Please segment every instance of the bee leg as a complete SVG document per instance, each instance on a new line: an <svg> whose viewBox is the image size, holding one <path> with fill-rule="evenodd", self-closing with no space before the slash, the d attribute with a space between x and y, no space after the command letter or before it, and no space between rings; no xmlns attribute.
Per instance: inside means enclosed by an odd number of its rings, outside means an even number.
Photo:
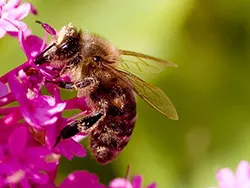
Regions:
<svg viewBox="0 0 250 188"><path fill-rule="evenodd" d="M61 88L69 90L76 89L76 85L72 82L58 82L57 85Z"/></svg>
<svg viewBox="0 0 250 188"><path fill-rule="evenodd" d="M93 88L98 86L99 82L96 78L92 77L87 77L82 80L83 81L78 82L75 84L78 89L87 88L85 87Z"/></svg>
<svg viewBox="0 0 250 188"><path fill-rule="evenodd" d="M80 89L90 86L97 86L99 82L94 78L92 77L87 77L82 80L82 81L74 83L75 82L67 82L59 81L59 82L47 80L46 82L48 83L52 83L57 85L61 88L70 90L75 89Z"/></svg>
<svg viewBox="0 0 250 188"><path fill-rule="evenodd" d="M50 83L55 84L59 87L65 89L69 90L76 89L76 87L74 83L72 82L66 82L60 81L46 80L46 83Z"/></svg>
<svg viewBox="0 0 250 188"><path fill-rule="evenodd" d="M60 140L69 138L77 134L78 132L79 134L79 131L77 127L78 127L78 121L76 121L68 125L60 131L60 133L56 140L56 141L53 147L56 147L60 141Z"/></svg>
<svg viewBox="0 0 250 188"><path fill-rule="evenodd" d="M78 55L76 56L65 66L61 69L58 76L65 74L64 73L78 65L82 59L82 57Z"/></svg>
<svg viewBox="0 0 250 188"><path fill-rule="evenodd" d="M68 125L60 131L60 135L58 136L54 145L55 148L60 141L60 140L65 139L72 138L70 137L74 136L80 132L87 134L96 127L93 125L97 125L96 122L105 114L102 112L98 112L98 113L82 118L84 119L74 121L74 122Z"/></svg>

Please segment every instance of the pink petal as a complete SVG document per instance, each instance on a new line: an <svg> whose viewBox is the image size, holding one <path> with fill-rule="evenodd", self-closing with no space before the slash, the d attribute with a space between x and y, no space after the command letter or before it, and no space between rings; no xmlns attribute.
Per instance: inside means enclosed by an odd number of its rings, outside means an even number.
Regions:
<svg viewBox="0 0 250 188"><path fill-rule="evenodd" d="M48 175L46 174L41 173L34 171L31 173L30 172L30 177L32 180L33 181L36 183L41 184L47 184L49 179Z"/></svg>
<svg viewBox="0 0 250 188"><path fill-rule="evenodd" d="M4 185L4 177L3 179L0 175L0 187L3 187Z"/></svg>
<svg viewBox="0 0 250 188"><path fill-rule="evenodd" d="M10 74L8 77L8 81L10 89L11 90L13 95L16 100L17 98L17 100L22 98L21 94L24 92L20 92L25 89L23 88L21 88L21 84L16 77L15 74Z"/></svg>
<svg viewBox="0 0 250 188"><path fill-rule="evenodd" d="M57 170L59 163L59 159L58 162L46 162L46 164L47 165L43 166L43 170L45 170L47 172L53 172L53 170L56 174L56 168ZM58 160L60 157L60 155L58 155Z"/></svg>
<svg viewBox="0 0 250 188"><path fill-rule="evenodd" d="M4 4L5 6L6 1L4 0L0 0L0 6L1 8ZM1 14L1 10L0 12Z"/></svg>
<svg viewBox="0 0 250 188"><path fill-rule="evenodd" d="M25 176L21 181L20 183L22 187L23 188L31 188L31 185L30 185L28 180Z"/></svg>
<svg viewBox="0 0 250 188"><path fill-rule="evenodd" d="M225 168L220 170L219 170L216 176L217 179L219 183L219 187L222 188L236 188L236 182L235 177L231 169Z"/></svg>
<svg viewBox="0 0 250 188"><path fill-rule="evenodd" d="M42 45L43 41L42 39L38 37L33 35L29 35L26 39L25 42L23 36L22 37L21 35L19 40L23 47L23 49L25 53L28 58L35 57L40 53L40 49Z"/></svg>
<svg viewBox="0 0 250 188"><path fill-rule="evenodd" d="M0 83L0 97L2 97L8 94L8 87L4 84L1 82Z"/></svg>
<svg viewBox="0 0 250 188"><path fill-rule="evenodd" d="M46 171L51 171L56 170L57 167L59 163L60 156L53 153L47 148L43 147L30 147L32 148L27 148L26 151L27 158L30 164L36 164L36 168L45 170Z"/></svg>
<svg viewBox="0 0 250 188"><path fill-rule="evenodd" d="M8 146L11 153L15 155L19 155L23 152L26 146L28 138L28 131L26 127L22 126L15 129L10 136L8 140Z"/></svg>
<svg viewBox="0 0 250 188"><path fill-rule="evenodd" d="M54 181L56 178L58 170L58 165L56 169L52 171L48 171L47 173L49 177L49 182L54 183Z"/></svg>
<svg viewBox="0 0 250 188"><path fill-rule="evenodd" d="M123 178L117 178L113 180L112 180L109 185L108 187L111 188L133 188L133 187L129 181Z"/></svg>
<svg viewBox="0 0 250 188"><path fill-rule="evenodd" d="M65 102L63 103L58 103L55 105L53 105L55 106L47 111L52 115L52 114L56 114L63 111L65 109L66 103Z"/></svg>
<svg viewBox="0 0 250 188"><path fill-rule="evenodd" d="M6 174L10 175L19 170L20 169L18 165L16 165L5 163L0 163L0 175L5 175L6 177Z"/></svg>
<svg viewBox="0 0 250 188"><path fill-rule="evenodd" d="M32 34L32 33L31 29L27 28L24 32L24 36L26 37ZM17 35L16 34L16 36L17 36Z"/></svg>
<svg viewBox="0 0 250 188"><path fill-rule="evenodd" d="M72 139L68 139L63 142L65 148L68 150L74 155L78 157L85 157L86 155L86 151L83 146Z"/></svg>
<svg viewBox="0 0 250 188"><path fill-rule="evenodd" d="M36 146L38 147L30 147L26 149L26 155L29 156L36 158L43 157L51 154L51 152L48 148L40 146Z"/></svg>
<svg viewBox="0 0 250 188"><path fill-rule="evenodd" d="M69 139L67 145L68 143L68 147L70 147L70 150L72 154L78 157L85 157L87 153L83 146L77 142L72 139Z"/></svg>
<svg viewBox="0 0 250 188"><path fill-rule="evenodd" d="M15 27L17 27L18 30L21 30L25 32L28 28L26 24L24 22L17 20L11 19L13 20L9 19L9 22L10 20L12 24L13 23Z"/></svg>
<svg viewBox="0 0 250 188"><path fill-rule="evenodd" d="M3 161L4 159L4 149L2 145L0 145L0 161Z"/></svg>
<svg viewBox="0 0 250 188"><path fill-rule="evenodd" d="M23 180L24 180L26 175L25 171L22 171L24 170L20 168L15 170L12 169L12 172L8 173L8 174L5 180L5 183L14 184L19 183Z"/></svg>
<svg viewBox="0 0 250 188"><path fill-rule="evenodd" d="M133 177L132 182L133 188L141 188L142 186L142 180L143 182L142 177L143 176L137 175Z"/></svg>
<svg viewBox="0 0 250 188"><path fill-rule="evenodd" d="M50 149L53 148L54 145L56 141L57 135L58 137L57 132L58 134L57 128L57 124L53 125L50 125L46 127L46 133L45 140L47 145Z"/></svg>
<svg viewBox="0 0 250 188"><path fill-rule="evenodd" d="M250 185L250 164L246 161L241 161L237 168L236 173L236 180L239 187L240 184L242 188L244 184L245 187L246 184Z"/></svg>
<svg viewBox="0 0 250 188"><path fill-rule="evenodd" d="M81 141L87 137L87 135L75 135L77 136L73 136L72 139L77 142L79 143ZM79 134L80 134L80 133L79 132Z"/></svg>
<svg viewBox="0 0 250 188"><path fill-rule="evenodd" d="M16 8L19 4L20 6L21 0L8 0L8 3L3 7L7 10L9 9Z"/></svg>
<svg viewBox="0 0 250 188"><path fill-rule="evenodd" d="M4 20L5 19L0 19L0 28L1 28L7 31L12 31L17 32L18 30L18 28L14 25L8 21Z"/></svg>
<svg viewBox="0 0 250 188"><path fill-rule="evenodd" d="M72 160L73 156L71 152L67 149L69 148L64 147L64 142L66 142L66 140L61 140L63 141L60 141L57 147L62 155L69 160Z"/></svg>
<svg viewBox="0 0 250 188"><path fill-rule="evenodd" d="M47 184L45 185L36 185L36 187L34 188L58 188L56 185L52 184Z"/></svg>
<svg viewBox="0 0 250 188"><path fill-rule="evenodd" d="M18 35L18 41L22 49L25 53L26 55L25 45L24 32L21 30L19 30Z"/></svg>
<svg viewBox="0 0 250 188"><path fill-rule="evenodd" d="M41 95L43 96L38 96L33 99L22 100L18 100L21 105L21 111L26 121L31 125L36 128L46 127L46 126L54 124L58 120L57 113L61 112L64 108L65 104L61 103L57 104L56 103L55 99L53 97L49 96Z"/></svg>
<svg viewBox="0 0 250 188"><path fill-rule="evenodd" d="M5 30L1 28L0 29L0 38L4 37L6 33L6 30Z"/></svg>
<svg viewBox="0 0 250 188"><path fill-rule="evenodd" d="M74 187L78 188L82 187L91 188L105 188L105 186L104 185L99 183L98 178L99 177L94 174L92 174L86 171L75 171L67 176L64 181L60 184L58 188L67 188Z"/></svg>
<svg viewBox="0 0 250 188"><path fill-rule="evenodd" d="M31 3L31 13L34 13L32 14L37 15L37 10Z"/></svg>
<svg viewBox="0 0 250 188"><path fill-rule="evenodd" d="M156 183L153 183L149 185L148 184L147 188L156 188L157 187Z"/></svg>
<svg viewBox="0 0 250 188"><path fill-rule="evenodd" d="M9 11L8 12L8 19L19 20L20 20L27 16L29 13L31 9L31 4L29 3L23 3L23 4L15 9L13 9Z"/></svg>

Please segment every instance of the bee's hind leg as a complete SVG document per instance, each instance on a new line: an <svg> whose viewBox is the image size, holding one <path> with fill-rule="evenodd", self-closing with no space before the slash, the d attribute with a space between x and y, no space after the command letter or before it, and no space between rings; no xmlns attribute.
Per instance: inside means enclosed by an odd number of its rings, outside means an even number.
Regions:
<svg viewBox="0 0 250 188"><path fill-rule="evenodd" d="M70 137L74 136L80 132L87 134L92 130L94 129L97 122L97 121L101 119L101 118L104 114L103 112L99 112L92 115L90 115L79 120L76 120L72 123L68 125L60 131L60 135L58 136L56 141L54 145L55 148L60 141L60 140L65 139L72 138Z"/></svg>

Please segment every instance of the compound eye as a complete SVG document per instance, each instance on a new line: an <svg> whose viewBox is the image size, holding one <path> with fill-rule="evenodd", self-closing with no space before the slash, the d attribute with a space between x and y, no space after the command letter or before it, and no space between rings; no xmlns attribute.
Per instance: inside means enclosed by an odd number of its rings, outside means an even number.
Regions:
<svg viewBox="0 0 250 188"><path fill-rule="evenodd" d="M94 62L95 62L99 63L103 61L103 58L99 56L93 56L92 58Z"/></svg>
<svg viewBox="0 0 250 188"><path fill-rule="evenodd" d="M70 50L71 49L73 48L72 44L68 43L66 43L60 47L61 52L64 53L68 53Z"/></svg>

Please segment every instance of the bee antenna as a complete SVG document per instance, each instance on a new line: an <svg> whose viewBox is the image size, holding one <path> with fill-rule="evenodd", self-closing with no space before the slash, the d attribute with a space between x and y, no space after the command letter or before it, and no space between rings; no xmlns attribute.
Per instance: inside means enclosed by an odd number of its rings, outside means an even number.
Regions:
<svg viewBox="0 0 250 188"><path fill-rule="evenodd" d="M128 181L131 169L132 166L129 164L126 171L125 179Z"/></svg>

